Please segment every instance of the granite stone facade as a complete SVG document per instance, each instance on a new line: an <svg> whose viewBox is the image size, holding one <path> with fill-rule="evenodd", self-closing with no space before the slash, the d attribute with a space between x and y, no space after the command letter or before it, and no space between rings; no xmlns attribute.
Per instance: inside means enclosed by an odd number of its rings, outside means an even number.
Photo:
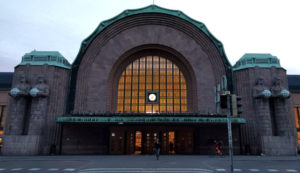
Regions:
<svg viewBox="0 0 300 173"><path fill-rule="evenodd" d="M236 93L243 97L243 103L244 111L242 115L248 122L243 126L241 126L242 142L242 147L250 146L250 153L254 154L281 155L292 155L296 154L296 132L294 116L292 110L291 100L289 97L285 98L281 98L277 96L274 96L275 92L273 87L275 78L280 79L282 88L280 89L288 89L287 84L286 71L281 68L264 68L257 67L253 68L250 68L238 70L234 72L235 79ZM261 91L267 90L271 93L269 96L264 96L258 97L255 93L256 89ZM264 80L263 87L258 89L257 84L258 79Z"/></svg>
<svg viewBox="0 0 300 173"><path fill-rule="evenodd" d="M24 66L17 66L15 70L13 81L12 88L18 87L20 75L25 77L28 83L30 89L37 87L39 76L43 75L46 82L49 87L49 96L45 97L33 97L28 94L27 96L22 98L24 103L23 106L18 107L18 101L21 101L13 97L10 98L8 114L4 136L2 152L5 155L28 155L49 154L51 144L57 140L57 134L59 129L56 124L56 117L61 116L65 111L69 74L69 70L63 68L45 65L41 66L35 66L28 65ZM17 121L20 125L16 126L14 121ZM15 115L22 117L16 120ZM25 151L24 148L28 148Z"/></svg>
<svg viewBox="0 0 300 173"><path fill-rule="evenodd" d="M32 155L63 154L135 154L137 132L142 133L141 140L141 149L146 154L153 153L152 140L158 138L162 140L164 154L169 154L173 151L168 146L171 140L177 154L215 154L215 145L217 141L222 141L225 155L228 148L228 137L226 123L217 123L213 122L199 123L186 122L182 123L148 122L128 123L120 122L116 123L108 122L104 123L90 122L56 122L58 117L82 116L104 116L109 117L116 116L118 82L123 71L131 62L143 56L161 56L176 64L185 77L187 86L187 113L168 115L167 119L173 116L203 116L209 119L225 117L226 110L220 108L220 95L226 91L242 96L242 101L244 112L238 118L246 120L245 124L241 123L233 124L233 142L235 154L296 155L296 137L295 124L287 82L286 72L280 65L276 58L268 58L267 63L262 59L253 62L252 66L237 67L234 71L226 57L221 43L215 39L203 24L191 19L180 12L176 12L155 6L151 6L133 12L127 11L112 19L101 24L90 37L83 41L80 51L72 66L68 69L68 64L56 51L57 58L50 53L34 51L24 56L22 63L15 68L10 98L2 151L2 155ZM131 112L122 113L117 116L128 116L133 118L138 115ZM151 116L161 116L155 114Z"/></svg>

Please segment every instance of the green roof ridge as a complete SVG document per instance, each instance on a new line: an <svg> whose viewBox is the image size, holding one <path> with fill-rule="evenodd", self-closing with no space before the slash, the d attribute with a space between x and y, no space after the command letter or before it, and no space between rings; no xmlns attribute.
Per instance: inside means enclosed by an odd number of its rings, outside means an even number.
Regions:
<svg viewBox="0 0 300 173"><path fill-rule="evenodd" d="M55 66L64 68L69 69L71 69L71 65L63 55L61 55L61 53L57 51L38 51L34 50L29 53L25 53L25 54L22 58L22 60L20 64L18 65L28 65L26 64L35 65L42 65L46 64L50 66Z"/></svg>
<svg viewBox="0 0 300 173"><path fill-rule="evenodd" d="M272 68L270 67L282 68L280 64L280 60L275 56L272 55L268 53L246 53L239 59L233 67L233 69L234 71L248 68L260 67L265 68Z"/></svg>
<svg viewBox="0 0 300 173"><path fill-rule="evenodd" d="M77 55L72 65L77 64L76 62L81 53L85 52L87 48L89 45L93 40L100 32L111 24L119 20L128 16L145 13L160 13L167 14L181 18L191 23L205 33L213 42L221 54L222 58L223 61L226 66L226 68L231 69L232 67L226 55L224 50L223 45L219 40L214 37L203 23L193 19L188 16L184 13L178 10L174 10L168 9L155 5L150 5L145 7L137 9L129 9L125 10L121 13L118 15L110 19L104 21L100 23L93 33L88 36L87 38L82 41L81 46Z"/></svg>

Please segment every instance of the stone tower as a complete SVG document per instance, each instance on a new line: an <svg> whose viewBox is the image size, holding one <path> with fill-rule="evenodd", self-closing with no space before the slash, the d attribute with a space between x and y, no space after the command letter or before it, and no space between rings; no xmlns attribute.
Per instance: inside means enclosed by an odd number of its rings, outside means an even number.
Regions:
<svg viewBox="0 0 300 173"><path fill-rule="evenodd" d="M58 129L56 126L56 117L61 116L65 111L66 98L68 89L69 73L71 66L67 60L58 52L51 51L34 51L25 54L22 58L22 61L19 65L15 67L12 88L9 94L11 96L9 105L8 116L6 123L6 125L2 151L3 155L38 155L49 154L51 145L56 145Z"/></svg>
<svg viewBox="0 0 300 173"><path fill-rule="evenodd" d="M278 58L269 54L246 54L234 65L235 92L243 98L243 103L244 111L241 117L245 118L247 123L241 127L242 142L242 146L244 153L249 154L284 155L296 155L296 138L294 118L291 105L290 95L288 88L286 70L281 67Z"/></svg>

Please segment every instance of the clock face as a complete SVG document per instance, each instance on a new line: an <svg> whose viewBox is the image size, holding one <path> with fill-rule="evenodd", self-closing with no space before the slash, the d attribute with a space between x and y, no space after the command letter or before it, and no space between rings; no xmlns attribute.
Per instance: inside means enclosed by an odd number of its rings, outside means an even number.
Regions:
<svg viewBox="0 0 300 173"><path fill-rule="evenodd" d="M156 101L156 94L152 93L150 95L149 93L148 99L149 97L149 101L154 102L152 101Z"/></svg>
<svg viewBox="0 0 300 173"><path fill-rule="evenodd" d="M146 95L145 100L146 104L158 104L159 102L159 92L157 91L146 91Z"/></svg>

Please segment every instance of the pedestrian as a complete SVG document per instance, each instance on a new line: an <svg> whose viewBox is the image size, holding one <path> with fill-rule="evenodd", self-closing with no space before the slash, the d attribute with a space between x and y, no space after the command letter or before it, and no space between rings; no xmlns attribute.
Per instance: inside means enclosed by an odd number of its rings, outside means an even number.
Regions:
<svg viewBox="0 0 300 173"><path fill-rule="evenodd" d="M217 142L216 140L216 154L218 155L222 155L222 141Z"/></svg>
<svg viewBox="0 0 300 173"><path fill-rule="evenodd" d="M155 143L155 152L157 160L159 160L160 150L160 145L158 137Z"/></svg>
<svg viewBox="0 0 300 173"><path fill-rule="evenodd" d="M169 145L169 151L172 152L173 152L173 142L170 142Z"/></svg>

